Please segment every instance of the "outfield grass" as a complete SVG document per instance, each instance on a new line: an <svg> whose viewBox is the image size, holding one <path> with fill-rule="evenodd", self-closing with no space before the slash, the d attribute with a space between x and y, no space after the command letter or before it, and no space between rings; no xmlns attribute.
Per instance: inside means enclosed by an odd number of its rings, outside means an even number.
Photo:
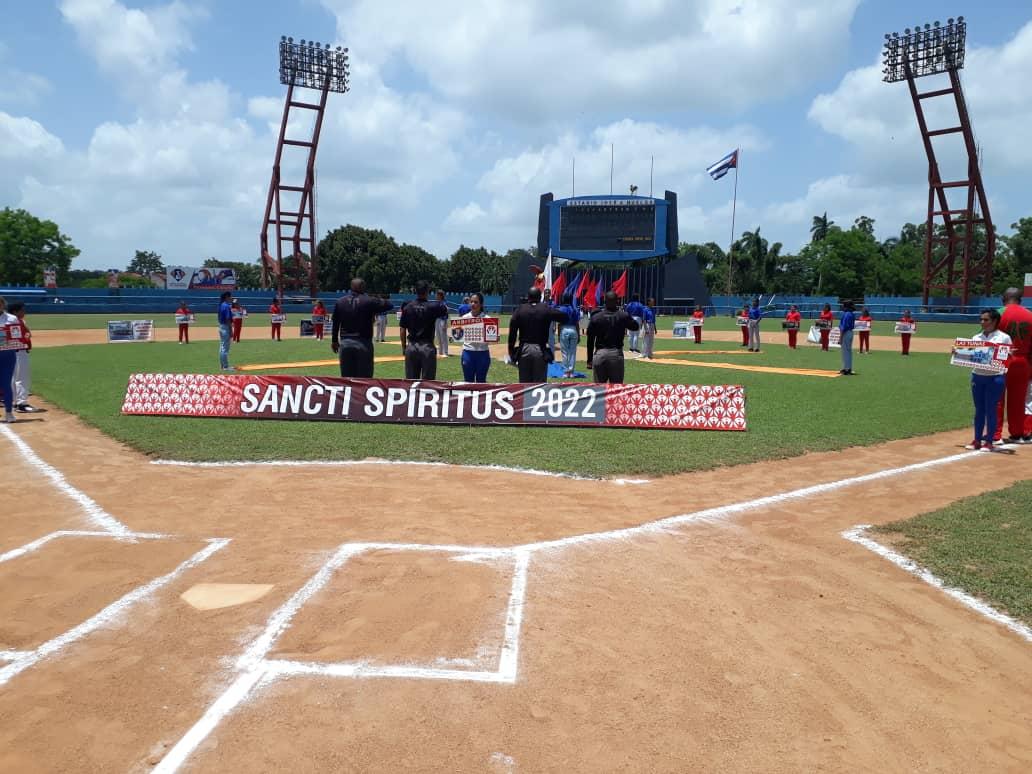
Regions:
<svg viewBox="0 0 1032 774"><path fill-rule="evenodd" d="M1032 624L1032 481L1024 481L1008 488L959 501L941 510L875 528L876 532L902 536L895 546L951 586L958 587L982 598L1013 616Z"/></svg>
<svg viewBox="0 0 1032 774"><path fill-rule="evenodd" d="M42 314L29 316L28 323L33 330L106 329L108 320L116 319L119 315L101 314ZM919 323L918 337L952 339L974 335L979 331L978 324L952 323ZM138 314L120 315L128 319L153 319L156 328L168 329L177 327L173 315L169 314ZM738 329L733 318L725 315L706 318L705 330L729 331ZM874 335L894 336L894 322L875 322L871 328ZM307 310L288 308L288 327L295 330L300 318L307 316ZM263 313L254 313L245 323L245 327L267 327L269 318ZM199 314L194 327L217 327L216 314ZM779 328L779 317L768 320L764 326L764 335L783 335ZM688 318L681 316L663 316L658 319L658 327L662 330L671 330L674 321ZM502 325L508 325L508 315L500 315ZM804 319L804 336L807 326ZM392 316L391 325L397 321Z"/></svg>
<svg viewBox="0 0 1032 774"><path fill-rule="evenodd" d="M918 353L903 359L895 352L879 352L855 358L856 377L832 379L732 371L627 361L627 382L654 383L739 384L746 386L748 433L722 432L514 427L456 427L288 421L256 421L122 416L119 411L130 372L215 372L217 365L217 341L183 345L158 343L40 348L31 354L35 390L119 440L150 455L187 460L321 458L355 459L369 457L512 465L595 475L634 474L655 475L794 456L810 450L832 450L964 427L971 415L966 372L948 366L943 355ZM236 365L333 358L328 345L306 340L247 341L234 345L230 357ZM760 355L713 355L716 360L787 367L839 369L839 353L768 345ZM438 379L461 379L458 356L439 361ZM488 377L494 382L516 381L516 369L495 361ZM403 378L403 363L378 364L377 376ZM335 367L290 370L295 374L335 374ZM378 355L401 354L398 344L380 344ZM661 349L688 347L683 342L663 341ZM710 350L729 347L715 341L704 346Z"/></svg>

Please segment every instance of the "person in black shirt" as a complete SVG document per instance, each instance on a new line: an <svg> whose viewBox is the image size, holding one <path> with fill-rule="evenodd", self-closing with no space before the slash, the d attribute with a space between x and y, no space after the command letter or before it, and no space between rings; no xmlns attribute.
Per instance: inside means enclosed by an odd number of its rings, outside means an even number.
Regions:
<svg viewBox="0 0 1032 774"><path fill-rule="evenodd" d="M605 308L592 315L587 331L587 360L589 367L593 368L595 383L622 384L624 379L624 364L623 345L625 333L629 331L639 331L640 324L624 310L618 308L618 298L615 292L609 290L605 295Z"/></svg>
<svg viewBox="0 0 1032 774"><path fill-rule="evenodd" d="M518 365L520 383L540 383L547 381L547 361L545 352L548 344L549 332L554 322L566 323L567 319L566 313L560 309L541 303L542 296L541 290L535 287L530 289L527 296L528 302L518 307L511 317L508 342L508 349L510 360Z"/></svg>
<svg viewBox="0 0 1032 774"><path fill-rule="evenodd" d="M364 280L355 277L351 282L351 292L336 302L332 315L332 351L339 356L341 377L371 378L373 374L373 321L376 316L393 308L391 301L372 297L366 294Z"/></svg>
<svg viewBox="0 0 1032 774"><path fill-rule="evenodd" d="M437 322L440 318L448 319L448 309L445 303L427 300L429 287L427 281L419 280L414 288L418 299L406 303L402 310L400 321L401 343L405 357L405 378L410 379L419 379L432 380L436 378L437 360L437 351L434 341Z"/></svg>

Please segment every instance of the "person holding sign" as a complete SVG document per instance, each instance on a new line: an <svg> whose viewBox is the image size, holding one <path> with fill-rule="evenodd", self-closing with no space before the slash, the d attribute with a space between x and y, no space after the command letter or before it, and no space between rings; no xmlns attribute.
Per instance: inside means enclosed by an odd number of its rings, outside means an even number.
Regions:
<svg viewBox="0 0 1032 774"><path fill-rule="evenodd" d="M461 364L465 381L470 382L485 383L491 360L489 346L486 342L478 342L472 343L464 339L462 349ZM467 298L470 310L462 315L462 319L467 319L484 317L483 302L483 295L477 291Z"/></svg>
<svg viewBox="0 0 1032 774"><path fill-rule="evenodd" d="M786 314L784 327L787 329L788 337L788 344L790 348L797 349L797 338L802 317L796 305L791 305L790 309Z"/></svg>
<svg viewBox="0 0 1032 774"><path fill-rule="evenodd" d="M857 328L859 335L859 353L870 352L870 338L872 319L869 310L865 306L858 320Z"/></svg>
<svg viewBox="0 0 1032 774"><path fill-rule="evenodd" d="M916 329L916 322L912 317L909 309L905 309L901 318L896 325L896 331L900 334L901 338L902 356L908 356L911 342L911 338Z"/></svg>
<svg viewBox="0 0 1032 774"><path fill-rule="evenodd" d="M846 301L843 305L843 312L839 320L840 342L840 350L842 361L841 375L854 375L852 368L852 343L855 325L855 307L852 301Z"/></svg>
<svg viewBox="0 0 1032 774"><path fill-rule="evenodd" d="M271 328L271 339L277 341L281 341L281 333L282 325L286 318L282 308L282 301L278 298L274 298L272 303L269 308Z"/></svg>
<svg viewBox="0 0 1032 774"><path fill-rule="evenodd" d="M25 304L21 301L13 301L7 311L16 318L21 328L21 336L25 344L25 349L15 349L16 360L13 381L15 411L22 413L32 413L37 410L28 403L31 387L31 371L29 354L32 348L31 332L25 322Z"/></svg>
<svg viewBox="0 0 1032 774"><path fill-rule="evenodd" d="M175 311L175 315L178 328L178 344L189 344L189 329L190 319L193 313L189 308L185 300L181 300L179 306Z"/></svg>
<svg viewBox="0 0 1032 774"><path fill-rule="evenodd" d="M694 335L694 340L696 344L702 344L702 334L704 317L704 313L701 307L698 304L692 314L692 319L696 322L691 325Z"/></svg>
<svg viewBox="0 0 1032 774"><path fill-rule="evenodd" d="M826 303L818 318L817 325L819 330L821 347L822 351L829 351L830 332L834 322L834 318L830 304Z"/></svg>
<svg viewBox="0 0 1032 774"><path fill-rule="evenodd" d="M14 376L16 365L16 349L0 349L0 390L2 394L4 409L4 423L12 423L17 421L13 413L14 395ZM0 344L7 344L7 338L11 330L10 326L18 326L18 318L7 312L6 300L0 296L0 328L3 334Z"/></svg>
<svg viewBox="0 0 1032 774"><path fill-rule="evenodd" d="M999 328L1012 339L1013 347L1005 382L1005 390L997 412L998 424L997 437L1002 436L1004 409L1006 409L1007 424L1010 435L1006 443L1032 443L1032 437L1025 437L1025 400L1030 381L1030 348L1032 344L1032 312L1021 305L1022 291L1012 286L1005 291L1002 298L1004 303Z"/></svg>
<svg viewBox="0 0 1032 774"><path fill-rule="evenodd" d="M313 307L312 314L312 322L314 330L315 340L320 341L324 339L324 328L327 314L326 309L321 299L317 299Z"/></svg>
<svg viewBox="0 0 1032 774"><path fill-rule="evenodd" d="M974 425L974 440L964 448L972 450L986 449L991 450L998 423L997 406L1004 392L1005 375L994 369L976 367L972 369L971 386L972 398L975 406ZM1012 338L998 329L1001 316L997 309L983 309L980 315L981 331L971 338L976 341L982 341L1005 345L1012 345Z"/></svg>
<svg viewBox="0 0 1032 774"><path fill-rule="evenodd" d="M232 322L232 342L239 343L241 339L242 326L246 310L242 307L237 299L233 299L231 304Z"/></svg>
<svg viewBox="0 0 1032 774"><path fill-rule="evenodd" d="M587 351L588 365L593 368L594 379L596 383L622 384L624 380L624 362L623 345L625 333L629 331L639 331L640 324L624 310L619 309L619 299L616 293L610 290L606 292L603 309L593 314L588 327L587 340Z"/></svg>
<svg viewBox="0 0 1032 774"><path fill-rule="evenodd" d="M741 346L748 347L749 345L749 331L748 327L749 315L749 307L746 303L737 316L736 323L740 328L742 336L742 342Z"/></svg>

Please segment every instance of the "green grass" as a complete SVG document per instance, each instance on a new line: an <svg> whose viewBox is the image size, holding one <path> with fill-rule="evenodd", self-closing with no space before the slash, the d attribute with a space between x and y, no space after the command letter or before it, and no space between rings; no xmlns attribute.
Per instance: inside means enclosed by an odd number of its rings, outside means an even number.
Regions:
<svg viewBox="0 0 1032 774"><path fill-rule="evenodd" d="M1032 485L1032 479L1005 489L961 500L941 510L874 528L877 532L902 536L896 547L943 580L946 584L966 590L1016 618L1032 624Z"/></svg>
<svg viewBox="0 0 1032 774"><path fill-rule="evenodd" d="M894 351L856 357L857 377L830 379L675 366L627 361L627 382L654 383L743 384L747 394L748 433L574 428L498 427L455 427L288 421L259 421L121 416L119 411L130 372L213 372L217 366L217 342L198 342L185 346L159 343L40 348L31 354L35 390L110 435L150 455L189 460L377 457L471 463L491 463L597 475L634 474L655 475L794 456L810 450L832 450L964 427L971 415L966 372L949 366L941 354L916 354L903 359ZM331 358L330 347L306 340L246 341L234 346L230 358L237 365ZM837 370L840 366L838 351L823 353L812 347L795 350L769 344L761 355L715 355L718 360L778 366ZM458 356L439 361L438 379L461 379ZM516 381L516 369L494 362L488 377L494 381ZM403 378L403 363L378 364L377 376ZM288 372L296 374L335 374L335 366ZM400 354L397 343L377 346L378 354ZM661 341L662 349L684 346L681 342ZM727 348L727 344L712 342L706 348Z"/></svg>

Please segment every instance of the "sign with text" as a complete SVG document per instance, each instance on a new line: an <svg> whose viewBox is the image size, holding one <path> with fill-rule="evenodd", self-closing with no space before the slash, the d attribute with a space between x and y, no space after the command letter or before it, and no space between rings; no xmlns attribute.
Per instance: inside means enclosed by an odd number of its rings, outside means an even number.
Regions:
<svg viewBox="0 0 1032 774"><path fill-rule="evenodd" d="M170 290L207 290L234 291L237 285L235 269L226 267L202 267L170 266L166 272L166 288Z"/></svg>
<svg viewBox="0 0 1032 774"><path fill-rule="evenodd" d="M532 425L745 431L746 427L744 387L736 385L617 385L550 383L530 384L482 384L423 381L227 374L134 374L129 379L122 414L204 417L478 425Z"/></svg>
<svg viewBox="0 0 1032 774"><path fill-rule="evenodd" d="M689 321L675 321L673 324L673 329L672 338L688 338L690 334L690 326Z"/></svg>
<svg viewBox="0 0 1032 774"><path fill-rule="evenodd" d="M1007 362L1010 356L1011 346L1006 344L1001 344L973 339L957 338L954 343L951 353L950 364L955 366L988 370L1001 375L1007 371Z"/></svg>
<svg viewBox="0 0 1032 774"><path fill-rule="evenodd" d="M499 318L487 317L472 317L470 318L454 318L449 321L451 340L456 343L468 343L472 344L495 343L499 342Z"/></svg>
<svg viewBox="0 0 1032 774"><path fill-rule="evenodd" d="M855 329L859 332L871 332L871 320L856 320L855 325Z"/></svg>
<svg viewBox="0 0 1032 774"><path fill-rule="evenodd" d="M108 343L116 343L150 341L154 340L153 320L126 320L124 321L108 321Z"/></svg>
<svg viewBox="0 0 1032 774"><path fill-rule="evenodd" d="M0 325L0 351L19 350L23 350L28 348L28 343L23 325L16 323L12 323L5 325Z"/></svg>
<svg viewBox="0 0 1032 774"><path fill-rule="evenodd" d="M916 330L916 323L906 323L900 321L895 324L895 333L900 334L913 334Z"/></svg>

